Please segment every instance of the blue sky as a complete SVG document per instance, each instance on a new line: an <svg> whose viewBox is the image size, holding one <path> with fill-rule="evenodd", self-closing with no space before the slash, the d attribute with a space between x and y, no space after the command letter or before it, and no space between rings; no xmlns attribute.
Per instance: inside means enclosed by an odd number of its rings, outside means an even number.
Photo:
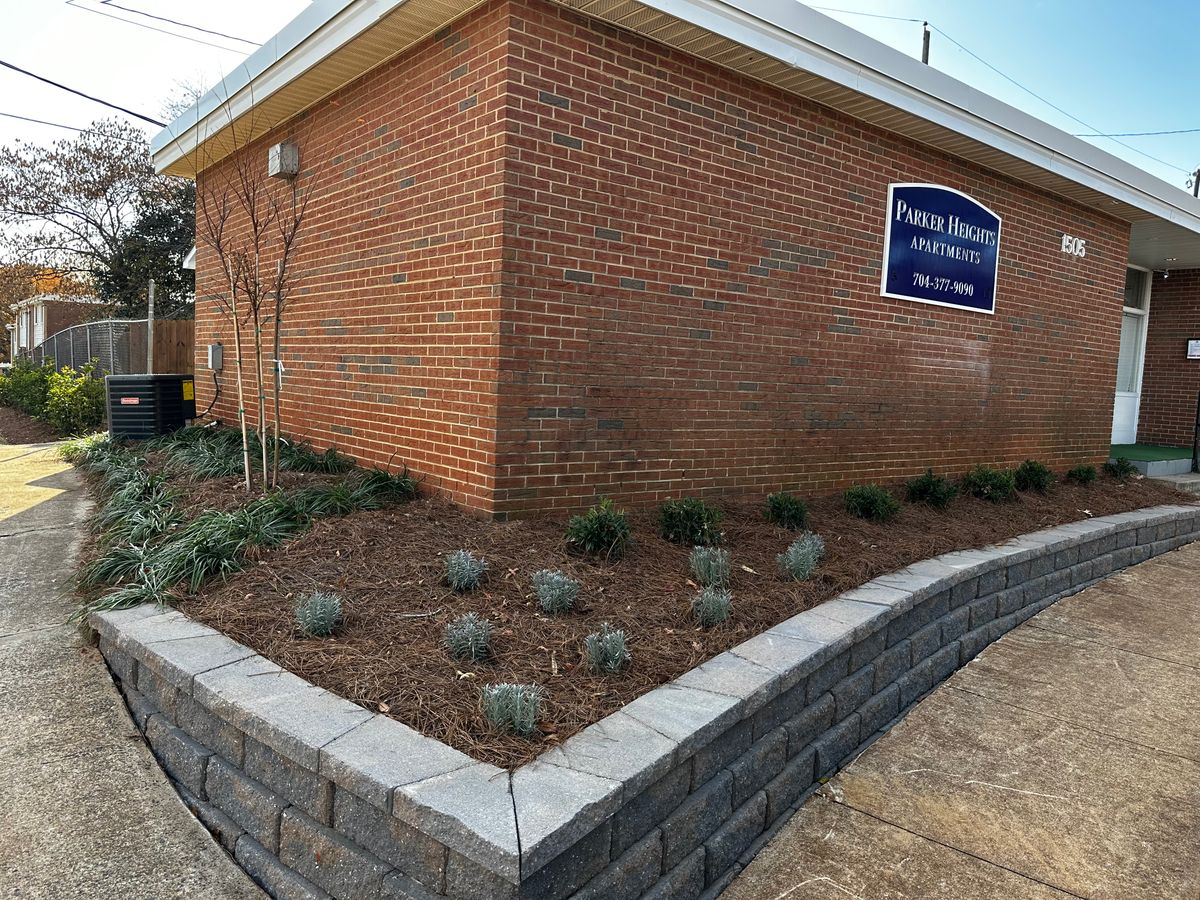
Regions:
<svg viewBox="0 0 1200 900"><path fill-rule="evenodd" d="M827 15L911 55L919 57L923 18L1032 90L1105 133L1200 128L1200 105L1194 95L1200 82L1200 59L1194 46L1200 33L1200 3L1182 0L990 0L826 0L812 5L916 19L908 23L826 11ZM223 49L113 20L114 15L154 26L153 21L107 9L97 0L0 0L0 58L154 116L178 81L211 83L239 63L249 45L197 34L159 23L155 26L220 45ZM121 5L258 41L266 40L307 5L306 0L209 0L199 3L176 0L121 0ZM935 32L930 62L937 68L1072 133L1090 131L1003 79ZM82 126L107 113L103 108L0 69L0 111ZM1156 162L1108 140L1091 139L1098 145L1182 189L1189 171L1200 166L1199 134L1121 139L1167 164ZM17 138L43 143L70 133L61 130L0 117L0 144Z"/></svg>

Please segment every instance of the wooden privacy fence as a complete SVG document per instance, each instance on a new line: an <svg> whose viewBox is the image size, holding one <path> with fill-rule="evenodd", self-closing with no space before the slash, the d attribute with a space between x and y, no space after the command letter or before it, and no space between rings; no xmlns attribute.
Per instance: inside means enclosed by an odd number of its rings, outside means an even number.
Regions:
<svg viewBox="0 0 1200 900"><path fill-rule="evenodd" d="M96 362L97 374L138 374L147 372L147 320L105 320L75 325L58 332L36 347L29 354L35 364L51 362L57 370L69 366L78 369L91 362ZM194 320L156 320L154 324L154 372L162 374L192 374L194 369Z"/></svg>

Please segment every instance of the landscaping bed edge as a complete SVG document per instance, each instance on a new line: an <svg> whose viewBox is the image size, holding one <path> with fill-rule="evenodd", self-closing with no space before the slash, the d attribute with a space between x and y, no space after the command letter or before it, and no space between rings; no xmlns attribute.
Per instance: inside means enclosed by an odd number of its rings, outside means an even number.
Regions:
<svg viewBox="0 0 1200 900"><path fill-rule="evenodd" d="M481 763L396 721L320 689L183 613L150 605L89 616L103 652L144 735L189 804L268 891L279 896L301 884L338 897L490 897L641 896L657 890L678 898L719 889L818 779L828 776L917 700L997 638L1050 603L1112 573L1200 537L1200 505L1175 505L1119 513L1046 529L978 550L954 551L881 576L775 626L644 695L513 772Z"/></svg>

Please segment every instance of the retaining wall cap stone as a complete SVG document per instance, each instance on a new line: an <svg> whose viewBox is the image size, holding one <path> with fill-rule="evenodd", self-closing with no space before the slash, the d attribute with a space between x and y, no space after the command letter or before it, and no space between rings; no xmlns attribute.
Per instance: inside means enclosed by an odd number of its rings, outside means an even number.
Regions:
<svg viewBox="0 0 1200 900"><path fill-rule="evenodd" d="M780 631L774 627L734 647L729 652L771 670L779 680L779 695L791 689L810 673L816 670L828 655L823 644L816 641L807 640Z"/></svg>
<svg viewBox="0 0 1200 900"><path fill-rule="evenodd" d="M377 713L320 748L319 773L366 802L386 812L392 812L391 799L394 788L451 772L475 763L470 757L389 717Z"/></svg>
<svg viewBox="0 0 1200 900"><path fill-rule="evenodd" d="M512 791L517 831L520 838L522 879L553 860L617 811L625 797L622 781L597 776L547 763L541 758L516 770L512 777Z"/></svg>
<svg viewBox="0 0 1200 900"><path fill-rule="evenodd" d="M622 708L625 713L638 721L677 743L676 762L681 762L741 718L739 701L735 698L670 683L640 696Z"/></svg>
<svg viewBox="0 0 1200 900"><path fill-rule="evenodd" d="M509 772L481 762L470 766L404 786L397 787L393 794L393 815L514 884L519 880L519 848Z"/></svg>
<svg viewBox="0 0 1200 900"><path fill-rule="evenodd" d="M162 607L152 603L147 603L138 606L125 609L110 610L93 612L88 616L91 627L103 637L115 645L118 635L127 627L134 622L160 614L164 611Z"/></svg>
<svg viewBox="0 0 1200 900"><path fill-rule="evenodd" d="M172 641L189 638L219 635L217 631L190 618L180 612L172 610L140 618L123 625L116 637L115 644L120 650L140 659L146 646L165 641Z"/></svg>
<svg viewBox="0 0 1200 900"><path fill-rule="evenodd" d="M219 633L214 633L202 636L161 641L140 645L137 658L142 665L190 696L195 676L248 658L255 655L252 650ZM125 648L133 655L132 648Z"/></svg>
<svg viewBox="0 0 1200 900"><path fill-rule="evenodd" d="M742 717L747 716L755 712L780 693L780 679L772 670L740 656L727 651L690 670L674 680L674 684L733 697L742 702Z"/></svg>
<svg viewBox="0 0 1200 900"><path fill-rule="evenodd" d="M618 711L575 734L560 746L542 753L539 761L601 777L623 781L626 797L634 796L656 782L672 768L678 743L622 711Z"/></svg>

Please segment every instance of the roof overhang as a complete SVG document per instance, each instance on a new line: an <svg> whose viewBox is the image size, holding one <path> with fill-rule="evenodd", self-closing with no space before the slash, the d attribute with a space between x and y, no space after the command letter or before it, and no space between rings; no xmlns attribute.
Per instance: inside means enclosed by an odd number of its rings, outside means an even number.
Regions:
<svg viewBox="0 0 1200 900"><path fill-rule="evenodd" d="M742 0L737 5L719 0L552 0L561 5L844 112L853 117L1134 224L1132 256L1143 265L1162 268L1165 259L1188 251L1200 266L1200 200L1118 158L792 0ZM158 171L191 176L256 137L288 121L323 98L472 9L479 0L319 0L154 140L152 147ZM1156 257L1158 246L1172 248Z"/></svg>

